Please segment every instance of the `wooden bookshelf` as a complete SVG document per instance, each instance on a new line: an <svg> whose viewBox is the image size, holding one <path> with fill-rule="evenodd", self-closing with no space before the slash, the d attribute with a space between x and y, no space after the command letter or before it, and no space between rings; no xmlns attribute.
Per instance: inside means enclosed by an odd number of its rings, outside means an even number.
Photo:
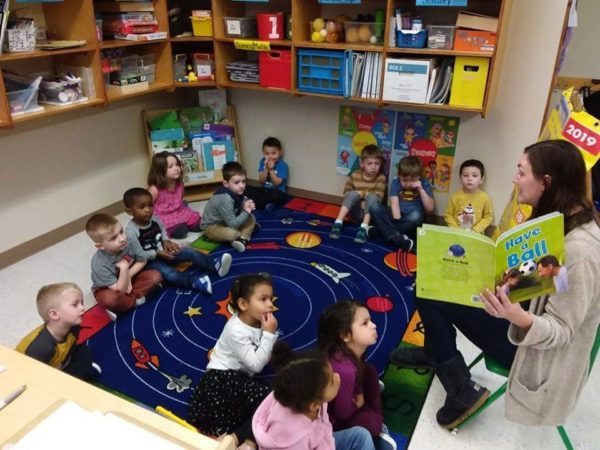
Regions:
<svg viewBox="0 0 600 450"><path fill-rule="evenodd" d="M81 64L92 69L94 86L97 97L81 104L46 109L42 112L12 118L3 83L0 78L0 128L8 128L18 123L81 108L91 107L126 98L163 90L168 91L178 88L225 88L258 90L296 96L311 96L342 101L348 100L378 106L411 107L434 111L464 111L485 115L491 105L501 66L499 62L506 40L505 18L509 15L512 0L471 0L465 9L499 17L498 41L494 52L474 52L420 48L404 48L390 47L388 42L392 16L396 8L415 11L423 17L425 23L454 24L459 8L418 8L413 0L364 0L359 4L322 4L317 0L272 0L265 2L226 0L168 0L153 0L149 2L129 1L66 0L56 3L35 3L43 15L47 27L49 38L67 40L86 40L85 46L58 50L0 54L0 69L37 60L48 60L52 64ZM298 90L298 63L297 52L301 49L311 49L381 53L384 65L387 58L407 57L412 58L471 56L490 59L490 64L483 105L479 108L467 108L448 105L390 102L382 100L383 81L375 98L345 97ZM292 83L290 89L276 89L263 87L256 83L243 83L230 81L226 69L227 63L247 58L248 52L235 49L235 39L226 35L223 18L253 16L258 12L283 12L292 18L292 40L271 41L271 49L291 50L292 62L290 70ZM169 32L168 8L181 4L186 13L192 9L211 9L214 36L181 36L152 41L98 40L95 31L95 15L100 12L153 11L159 23L159 31ZM155 81L147 90L120 95L108 93L104 87L101 59L102 50L124 49L131 53L153 53L155 57ZM385 40L382 44L317 43L310 40L310 23L317 17L331 18L343 14L354 18L358 14L374 14L376 10L384 10L385 18L383 35ZM173 55L177 53L195 53L214 53L214 80L182 83L173 79Z"/></svg>

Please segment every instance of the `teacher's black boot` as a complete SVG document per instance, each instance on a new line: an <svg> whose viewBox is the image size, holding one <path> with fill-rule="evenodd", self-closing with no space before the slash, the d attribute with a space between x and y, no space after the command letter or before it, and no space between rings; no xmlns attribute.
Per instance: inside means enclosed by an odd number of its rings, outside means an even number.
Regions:
<svg viewBox="0 0 600 450"><path fill-rule="evenodd" d="M437 365L436 372L447 394L446 400L444 406L438 410L436 417L438 424L448 429L453 429L461 423L470 415L479 409L485 402L490 394L489 390L472 381L470 372L461 354L457 354L459 355L445 363Z"/></svg>

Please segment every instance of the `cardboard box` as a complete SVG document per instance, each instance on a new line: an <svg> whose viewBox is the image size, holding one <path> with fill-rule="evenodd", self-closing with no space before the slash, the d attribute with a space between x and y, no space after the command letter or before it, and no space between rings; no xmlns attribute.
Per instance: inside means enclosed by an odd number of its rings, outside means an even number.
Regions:
<svg viewBox="0 0 600 450"><path fill-rule="evenodd" d="M455 34L453 50L472 51L494 52L497 40L497 34L488 31L484 31L465 29L457 29Z"/></svg>
<svg viewBox="0 0 600 450"><path fill-rule="evenodd" d="M482 108L489 68L490 59L483 57L474 57L456 56L455 61L451 89L450 100L449 104L453 106L459 106L475 108Z"/></svg>
<svg viewBox="0 0 600 450"><path fill-rule="evenodd" d="M458 15L456 25L459 28L465 28L477 30L488 31L493 33L497 33L498 23L498 18L492 17L464 11L460 11Z"/></svg>
<svg viewBox="0 0 600 450"><path fill-rule="evenodd" d="M432 60L424 59L403 59L387 58L385 64L383 92L382 99L391 101L417 103L425 103L426 99Z"/></svg>

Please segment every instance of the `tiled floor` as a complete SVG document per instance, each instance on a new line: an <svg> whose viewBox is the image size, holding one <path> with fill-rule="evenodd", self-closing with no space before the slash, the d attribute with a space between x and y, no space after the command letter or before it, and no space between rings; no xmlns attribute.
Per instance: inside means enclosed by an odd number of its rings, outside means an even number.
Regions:
<svg viewBox="0 0 600 450"><path fill-rule="evenodd" d="M95 250L89 238L83 232L1 271L0 272L0 307L1 311L0 344L11 347L15 346L22 336L40 323L35 307L35 297L41 285L61 281L74 281L83 288L87 307L93 305L94 301L90 291L90 275L89 262ZM564 448L557 432L554 428L536 428L519 426L504 419L504 401L500 400L455 436L435 424L435 412L443 404L444 392L437 378L432 386L410 445L411 449L522 449L557 449ZM596 367L585 389L575 412L565 426L576 449L600 449L600 413L598 407L600 403L600 367ZM499 378L489 373L480 365L473 373L476 381L489 387L499 385ZM461 338L459 347L464 351L466 361L470 361L478 352L466 339ZM118 217L124 225L129 218L124 214Z"/></svg>

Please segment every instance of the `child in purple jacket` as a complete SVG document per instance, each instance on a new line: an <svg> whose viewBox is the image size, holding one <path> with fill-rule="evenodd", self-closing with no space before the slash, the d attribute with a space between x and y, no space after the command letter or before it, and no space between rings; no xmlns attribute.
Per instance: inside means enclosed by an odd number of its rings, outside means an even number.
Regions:
<svg viewBox="0 0 600 450"><path fill-rule="evenodd" d="M378 450L396 449L396 443L387 432L383 419L379 381L376 369L364 360L366 349L377 342L376 326L371 320L368 310L358 302L351 300L344 300L334 304L325 310L320 317L318 331L318 344L321 351L328 356L332 368L340 377L340 386L337 396L329 403L328 412L334 431L360 426L366 428L370 433Z"/></svg>

